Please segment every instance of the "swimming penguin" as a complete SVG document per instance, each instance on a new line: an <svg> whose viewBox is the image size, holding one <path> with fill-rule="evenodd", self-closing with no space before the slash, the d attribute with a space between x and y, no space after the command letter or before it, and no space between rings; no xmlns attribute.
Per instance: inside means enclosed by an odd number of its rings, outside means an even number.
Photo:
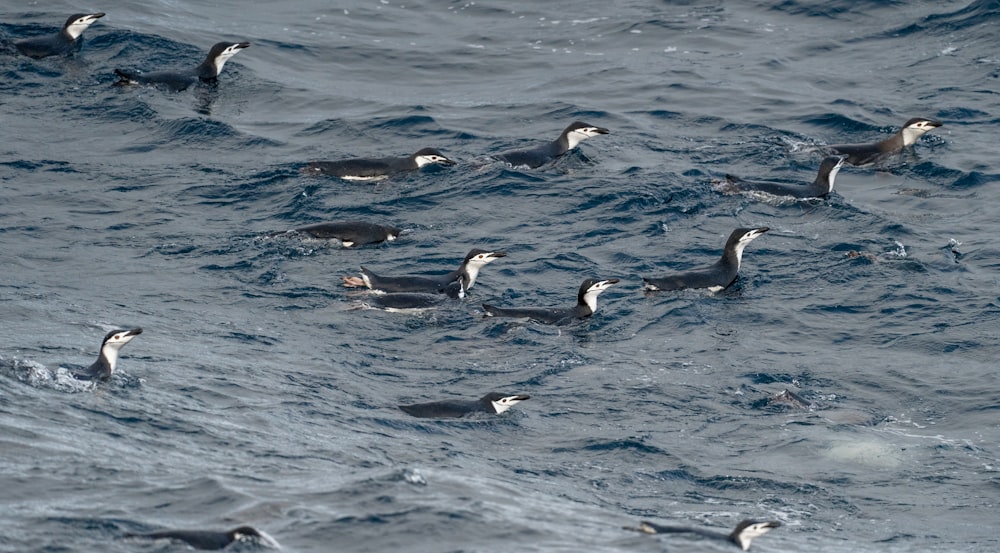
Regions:
<svg viewBox="0 0 1000 553"><path fill-rule="evenodd" d="M279 544L269 535L250 526L242 526L233 530L225 531L199 530L165 530L141 534L126 534L124 538L137 538L153 540L168 540L183 543L195 549L202 550L221 550L236 542L275 548L280 548Z"/></svg>
<svg viewBox="0 0 1000 553"><path fill-rule="evenodd" d="M198 82L209 83L215 83L227 60L243 49L250 46L250 42L219 42L212 47L204 61L198 66L192 69L173 71L160 71L148 73L138 73L115 69L115 73L120 79L115 85L148 84L162 85L173 91L181 91Z"/></svg>
<svg viewBox="0 0 1000 553"><path fill-rule="evenodd" d="M461 400L441 401L409 405L399 405L400 409L411 416L423 418L459 418L478 413L495 414L500 414L506 411L519 402L529 399L530 395L508 395L497 392L491 392L477 400Z"/></svg>
<svg viewBox="0 0 1000 553"><path fill-rule="evenodd" d="M836 176L845 161L846 156L840 155L826 157L821 164L816 179L809 185L788 184L779 182L759 181L749 181L727 174L724 181L717 183L717 190L724 193L760 192L780 197L791 197L799 199L822 198L832 193Z"/></svg>
<svg viewBox="0 0 1000 553"><path fill-rule="evenodd" d="M70 16L60 31L53 35L29 38L18 41L15 45L21 54L37 59L55 55L61 55L70 53L76 49L80 43L79 38L84 31L99 18L103 17L106 13L96 13L92 14L75 14Z"/></svg>
<svg viewBox="0 0 1000 553"><path fill-rule="evenodd" d="M748 519L740 522L730 534L715 531L690 527L664 526L644 521L640 522L639 527L623 527L626 529L649 534L680 533L694 534L706 538L730 542L738 546L745 552L750 548L752 540L782 525L777 521L757 521Z"/></svg>
<svg viewBox="0 0 1000 553"><path fill-rule="evenodd" d="M495 260L506 256L506 252L498 251L488 251L480 249L471 249L458 269L440 277L429 277L416 275L396 277L376 275L363 266L361 267L362 277L343 277L344 287L359 287L364 286L370 289L388 292L423 292L440 293L445 292L447 287L461 279L461 292L459 297L464 297L464 292L468 291L475 283L481 268Z"/></svg>
<svg viewBox="0 0 1000 553"><path fill-rule="evenodd" d="M619 279L608 279L604 280L586 279L582 284L578 293L578 302L574 307L566 308L500 308L486 304L482 304L486 316L498 317L527 318L544 324L564 324L576 319L587 318L597 311L597 297L606 289L619 282Z"/></svg>
<svg viewBox="0 0 1000 553"><path fill-rule="evenodd" d="M340 240L344 247L350 247L383 242L384 241L394 241L402 233L401 229L395 227L359 221L335 222L320 223L297 228L293 231L307 234L315 238Z"/></svg>
<svg viewBox="0 0 1000 553"><path fill-rule="evenodd" d="M868 144L846 144L829 146L825 148L835 153L846 155L848 164L857 166L871 164L881 160L890 155L900 153L904 148L912 146L923 134L942 125L941 122L929 118L917 117L907 121L899 131L892 136L879 142Z"/></svg>
<svg viewBox="0 0 1000 553"><path fill-rule="evenodd" d="M433 148L424 148L407 157L363 158L338 161L321 161L309 163L301 172L308 175L327 175L339 177L346 180L361 180L368 181L385 179L392 175L416 170L430 164L438 164L450 166L457 164L439 151Z"/></svg>
<svg viewBox="0 0 1000 553"><path fill-rule="evenodd" d="M98 359L87 368L70 366L66 367L73 378L78 380L109 381L116 367L119 350L136 336L142 333L142 328L127 330L114 330L108 333L103 339Z"/></svg>
<svg viewBox="0 0 1000 553"><path fill-rule="evenodd" d="M757 228L739 228L734 230L729 237L725 246L721 259L712 265L704 268L665 276L658 278L643 278L646 291L663 291L678 290L690 288L706 288L713 292L717 292L731 285L736 279L740 268L743 250L750 242L770 229L766 226Z"/></svg>
<svg viewBox="0 0 1000 553"><path fill-rule="evenodd" d="M530 149L508 151L494 156L498 160L504 161L514 167L524 166L535 168L552 161L573 149L584 139L601 134L609 134L609 129L594 126L583 122L577 121L568 126L555 141L545 145Z"/></svg>

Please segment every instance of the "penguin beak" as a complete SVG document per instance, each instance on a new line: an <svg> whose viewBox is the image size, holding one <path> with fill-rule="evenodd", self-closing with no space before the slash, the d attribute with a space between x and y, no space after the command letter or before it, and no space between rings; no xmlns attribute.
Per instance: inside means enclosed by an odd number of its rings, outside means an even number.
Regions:
<svg viewBox="0 0 1000 553"><path fill-rule="evenodd" d="M103 11L98 13L89 15L88 18L94 20L104 17L106 15Z"/></svg>
<svg viewBox="0 0 1000 553"><path fill-rule="evenodd" d="M136 336L142 333L144 329L140 328L136 328L136 329L129 330L125 335L126 336Z"/></svg>
<svg viewBox="0 0 1000 553"><path fill-rule="evenodd" d="M933 128L939 127L943 125L943 123L939 121L933 120L926 120L926 125Z"/></svg>
<svg viewBox="0 0 1000 553"><path fill-rule="evenodd" d="M609 134L609 130L607 128L595 127L594 129L593 127L593 132L597 133L598 134Z"/></svg>
<svg viewBox="0 0 1000 553"><path fill-rule="evenodd" d="M492 252L488 255L492 258L499 258L506 257L508 253L501 251L497 251L499 252Z"/></svg>
<svg viewBox="0 0 1000 553"><path fill-rule="evenodd" d="M616 283L620 282L620 280L616 278L611 278L613 279L606 279L604 282L608 285L618 284Z"/></svg>
<svg viewBox="0 0 1000 553"><path fill-rule="evenodd" d="M240 43L234 44L235 47L240 49L244 49L250 46L250 42L242 42Z"/></svg>
<svg viewBox="0 0 1000 553"><path fill-rule="evenodd" d="M442 158L437 162L439 163L448 166L453 166L457 164L457 162L448 158L442 156Z"/></svg>

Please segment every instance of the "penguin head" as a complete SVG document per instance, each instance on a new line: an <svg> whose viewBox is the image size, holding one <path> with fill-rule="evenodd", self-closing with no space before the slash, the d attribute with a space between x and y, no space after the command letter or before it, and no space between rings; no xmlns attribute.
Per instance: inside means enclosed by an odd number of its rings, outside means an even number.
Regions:
<svg viewBox="0 0 1000 553"><path fill-rule="evenodd" d="M737 263L741 262L743 251L748 244L756 238L769 231L769 227L760 227L756 228L739 228L734 230L731 234L727 242L726 247L727 251L733 251L736 257Z"/></svg>
<svg viewBox="0 0 1000 553"><path fill-rule="evenodd" d="M488 251L480 249L472 249L467 255L464 262L467 267L481 267L507 255L504 251Z"/></svg>
<svg viewBox="0 0 1000 553"><path fill-rule="evenodd" d="M436 149L432 148L425 148L420 150L411 156L411 158L420 168L433 163L450 166L457 164L454 160L449 159Z"/></svg>
<svg viewBox="0 0 1000 553"><path fill-rule="evenodd" d="M590 137L602 134L608 134L609 130L605 128L595 126L581 121L578 121L573 123L563 131L563 135L567 139L569 149L573 149L582 141Z"/></svg>
<svg viewBox="0 0 1000 553"><path fill-rule="evenodd" d="M597 303L597 297L605 290L619 282L619 279L613 278L604 280L588 279L583 282L578 293L578 301L584 303L590 308L591 312L596 312Z"/></svg>
<svg viewBox="0 0 1000 553"><path fill-rule="evenodd" d="M531 398L529 395L522 394L518 395L507 395L497 392L491 392L479 400L485 403L490 403L497 414L503 413L510 408L520 402Z"/></svg>
<svg viewBox="0 0 1000 553"><path fill-rule="evenodd" d="M743 520L736 527L730 535L730 539L734 542L744 551L748 550L753 539L762 535L773 529L781 526L780 522L776 521L765 521Z"/></svg>
<svg viewBox="0 0 1000 553"><path fill-rule="evenodd" d="M119 350L136 336L142 333L142 328L127 330L114 330L110 332L104 337L100 351L100 357L106 361L111 373L115 370Z"/></svg>
<svg viewBox="0 0 1000 553"><path fill-rule="evenodd" d="M905 123L901 131L903 137L904 147L909 146L915 143L917 139L925 133L937 127L942 126L942 122L922 117L917 117L909 120Z"/></svg>
<svg viewBox="0 0 1000 553"><path fill-rule="evenodd" d="M139 328L128 330L114 330L108 333L104 338L102 344L102 351L103 351L109 348L116 351L132 340L136 336L142 333L143 329Z"/></svg>
<svg viewBox="0 0 1000 553"><path fill-rule="evenodd" d="M93 23L106 14L101 12L93 14L75 14L69 17L62 30L73 39L77 38Z"/></svg>
<svg viewBox="0 0 1000 553"><path fill-rule="evenodd" d="M478 276L478 273L481 268L495 260L506 256L506 253L502 251L489 251L478 249L472 249L465 258L462 265L464 269L460 278L463 292L460 297L464 297L464 291L471 289L474 285Z"/></svg>
<svg viewBox="0 0 1000 553"><path fill-rule="evenodd" d="M230 42L218 42L211 48L207 57L207 61L214 67L216 75L220 74L227 60L243 49L250 46L250 42L240 42L236 43Z"/></svg>

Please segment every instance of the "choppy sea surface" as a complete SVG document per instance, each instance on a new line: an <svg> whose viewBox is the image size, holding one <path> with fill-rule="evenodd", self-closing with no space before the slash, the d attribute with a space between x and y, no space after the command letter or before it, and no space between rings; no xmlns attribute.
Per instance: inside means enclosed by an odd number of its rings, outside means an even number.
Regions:
<svg viewBox="0 0 1000 553"><path fill-rule="evenodd" d="M727 544L625 531L640 520L727 530L743 518L778 520L784 525L754 542L754 551L996 551L1000 476L1000 282L1000 172L997 168L1000 1L906 1L376 1L256 3L161 0L108 4L11 1L0 17L0 551L184 551L121 539L124 534L166 528L260 527L290 551L727 551ZM908 152L876 168L843 168L829 199L783 203L716 193L710 183L725 174L803 182L814 179L822 144L879 141L916 115L943 121ZM508 256L486 267L468 297L419 314L356 309L365 295L340 285L363 264L381 273L441 273L454 269L472 246L505 250ZM711 263L734 227L772 227L747 248L739 281L724 292L642 293L641 278ZM371 184L305 176L298 169L311 160L407 154L433 146L459 162ZM194 65L219 40L249 40L253 45L229 61L217 84L180 91L113 87L115 67L149 70ZM563 327L482 317L481 305L571 305L583 278L622 279L601 297L593 318ZM532 397L501 416L444 421L411 418L397 404L479 396L493 389ZM492 162L489 154L552 140L574 119L610 128L551 165L532 170ZM408 232L394 243L346 249L335 242L271 233L318 221L365 220L402 226ZM105 10L74 57L34 60L16 55L14 40L55 31L69 14ZM124 350L112 382L92 388L50 377L60 363L90 364L109 328L144 328ZM774 400L785 389L809 400L805 408Z"/></svg>

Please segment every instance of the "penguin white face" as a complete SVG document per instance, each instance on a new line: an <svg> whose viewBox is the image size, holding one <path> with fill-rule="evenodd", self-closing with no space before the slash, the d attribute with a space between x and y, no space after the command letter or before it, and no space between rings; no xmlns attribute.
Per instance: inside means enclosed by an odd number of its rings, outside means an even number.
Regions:
<svg viewBox="0 0 1000 553"><path fill-rule="evenodd" d="M567 135L568 145L569 149L573 149L581 142L587 138L602 134L608 134L608 130L603 128L592 126L581 127L571 130Z"/></svg>
<svg viewBox="0 0 1000 553"><path fill-rule="evenodd" d="M516 395L514 396L507 396L491 402L497 414L502 413L509 409L516 404L530 398L526 395Z"/></svg>
<svg viewBox="0 0 1000 553"><path fill-rule="evenodd" d="M421 155L417 155L414 160L418 167L423 167L430 164L455 165L456 163L443 155L437 154L425 154Z"/></svg>
<svg viewBox="0 0 1000 553"><path fill-rule="evenodd" d="M95 14L89 14L77 16L74 20L68 22L64 29L69 36L74 39L78 38L90 25L106 14L103 13L99 13Z"/></svg>
<svg viewBox="0 0 1000 553"><path fill-rule="evenodd" d="M924 119L915 119L907 122L902 131L904 146L910 146L914 144L920 136L933 129L941 125L941 123L936 121Z"/></svg>

